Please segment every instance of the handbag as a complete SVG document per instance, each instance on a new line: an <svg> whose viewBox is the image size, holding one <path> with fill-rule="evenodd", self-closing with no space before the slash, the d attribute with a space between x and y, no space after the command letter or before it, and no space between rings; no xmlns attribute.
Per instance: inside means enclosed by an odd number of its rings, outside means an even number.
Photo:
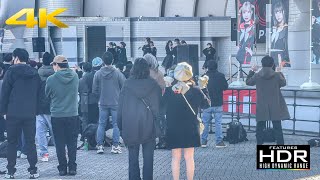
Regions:
<svg viewBox="0 0 320 180"><path fill-rule="evenodd" d="M199 131L200 135L202 135L205 128L205 127L201 119L201 118L198 117L188 101L184 95L182 94L183 97L185 101L188 105L193 114L195 115L198 121L199 125Z"/></svg>

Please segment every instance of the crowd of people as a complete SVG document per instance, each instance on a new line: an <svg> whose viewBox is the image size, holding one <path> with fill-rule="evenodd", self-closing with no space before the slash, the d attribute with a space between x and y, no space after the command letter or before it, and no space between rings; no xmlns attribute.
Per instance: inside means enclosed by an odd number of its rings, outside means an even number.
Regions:
<svg viewBox="0 0 320 180"><path fill-rule="evenodd" d="M135 59L134 63L126 62L124 67L116 68L122 60L117 61L112 51L108 49L102 56L81 64L79 68L73 69L69 67L68 59L62 55L54 56L49 53L44 53L42 60L42 67L34 66L30 63L28 51L21 49L15 49L12 54L7 55L4 62L0 67L0 135L1 141L5 140L4 132L6 127L8 145L7 160L8 161L6 178L10 179L14 178L16 161L19 150L23 149L23 155L28 159L29 165L30 178L39 178L39 172L36 166L38 157L35 140L37 140L39 156L43 162L49 161L48 141L54 142L58 159L58 171L60 176L77 175L77 145L79 134L84 142L88 140L83 133L92 125L96 126L93 139L96 145L93 149L103 155L106 143L106 130L112 128L111 154L121 154L123 146L121 138L128 150L129 158L129 180L141 179L139 164L139 152L142 145L143 163L143 179L153 179L153 164L155 148L172 150L172 175L174 180L179 180L182 153L186 164L186 172L188 180L193 180L195 170L194 153L194 147L207 147L209 126L213 113L215 121L215 147L226 147L222 136L223 91L229 87L225 75L218 71L218 65L214 58L215 51L211 44L203 51L207 58L204 66L206 73L198 79L194 79L192 68L188 63L174 63L176 46L180 44L180 39L167 42L167 58L174 62L168 67L165 75L160 71L158 62L152 51L146 52L142 58ZM287 119L289 115L284 99L281 94L280 88L286 84L283 75L275 71L275 64L273 58L267 56L261 60L263 68L257 73L256 67L252 68L247 80L247 85L257 85L257 144L263 144L263 131L265 122L272 119L278 144L284 144L280 120ZM203 109L202 121L204 125L203 133L199 130L200 124L197 115ZM265 98L267 92L273 94L271 98ZM147 39L147 46L152 45L151 40ZM47 140L48 132L52 138ZM156 138L160 139L156 145Z"/></svg>

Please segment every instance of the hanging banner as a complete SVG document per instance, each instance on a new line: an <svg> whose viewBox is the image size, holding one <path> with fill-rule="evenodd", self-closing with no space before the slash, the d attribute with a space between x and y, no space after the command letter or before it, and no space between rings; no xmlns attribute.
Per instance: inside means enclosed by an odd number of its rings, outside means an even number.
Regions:
<svg viewBox="0 0 320 180"><path fill-rule="evenodd" d="M0 28L0 54L3 50L3 45L4 33L4 29Z"/></svg>
<svg viewBox="0 0 320 180"><path fill-rule="evenodd" d="M238 0L238 37L238 51L236 57L236 58L240 63L241 64L250 64L252 56L253 56L255 40L255 32L256 34L255 25L255 0Z"/></svg>
<svg viewBox="0 0 320 180"><path fill-rule="evenodd" d="M256 29L257 29L256 34L256 42L259 43L266 43L266 4L268 4L269 0L256 0L255 5L255 12L257 20Z"/></svg>
<svg viewBox="0 0 320 180"><path fill-rule="evenodd" d="M312 3L312 10L313 8L311 15L312 13L312 49L311 49L313 53L312 54L311 63L316 64L320 64L320 0L313 0Z"/></svg>
<svg viewBox="0 0 320 180"><path fill-rule="evenodd" d="M270 39L271 46L271 50L270 48L271 55L274 59L277 67L290 67L290 60L288 50L288 30L289 8L289 0L273 0L271 1L272 5L272 9L271 28L271 41Z"/></svg>

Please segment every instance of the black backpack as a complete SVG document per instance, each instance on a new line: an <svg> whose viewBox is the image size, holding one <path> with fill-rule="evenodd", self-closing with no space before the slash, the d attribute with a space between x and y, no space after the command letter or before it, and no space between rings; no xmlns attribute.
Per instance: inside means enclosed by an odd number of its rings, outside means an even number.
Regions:
<svg viewBox="0 0 320 180"><path fill-rule="evenodd" d="M227 130L227 134L225 138L224 136L224 141L228 141L230 144L234 144L245 141L248 141L247 137L247 133L243 126L241 122L235 121L228 123Z"/></svg>
<svg viewBox="0 0 320 180"><path fill-rule="evenodd" d="M312 139L308 141L308 145L310 145L310 147L320 147L320 139Z"/></svg>
<svg viewBox="0 0 320 180"><path fill-rule="evenodd" d="M98 127L98 125L96 124L88 124L88 125L83 132L82 137L83 137L83 141L87 140L88 144L88 149L91 150L95 150L96 148L97 143L96 140L96 135ZM78 150L84 146L84 142L79 148L78 146Z"/></svg>

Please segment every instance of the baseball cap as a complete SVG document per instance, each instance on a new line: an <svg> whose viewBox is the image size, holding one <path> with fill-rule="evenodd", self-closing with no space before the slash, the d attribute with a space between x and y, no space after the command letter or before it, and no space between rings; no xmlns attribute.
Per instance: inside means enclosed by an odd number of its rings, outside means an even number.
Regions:
<svg viewBox="0 0 320 180"><path fill-rule="evenodd" d="M93 59L92 62L92 66L94 67L98 67L102 65L103 64L103 60L99 57L97 57Z"/></svg>
<svg viewBox="0 0 320 180"><path fill-rule="evenodd" d="M52 65L54 63L60 63L58 64L68 63L68 59L65 57L61 55L57 55L54 59L52 63L49 63Z"/></svg>

